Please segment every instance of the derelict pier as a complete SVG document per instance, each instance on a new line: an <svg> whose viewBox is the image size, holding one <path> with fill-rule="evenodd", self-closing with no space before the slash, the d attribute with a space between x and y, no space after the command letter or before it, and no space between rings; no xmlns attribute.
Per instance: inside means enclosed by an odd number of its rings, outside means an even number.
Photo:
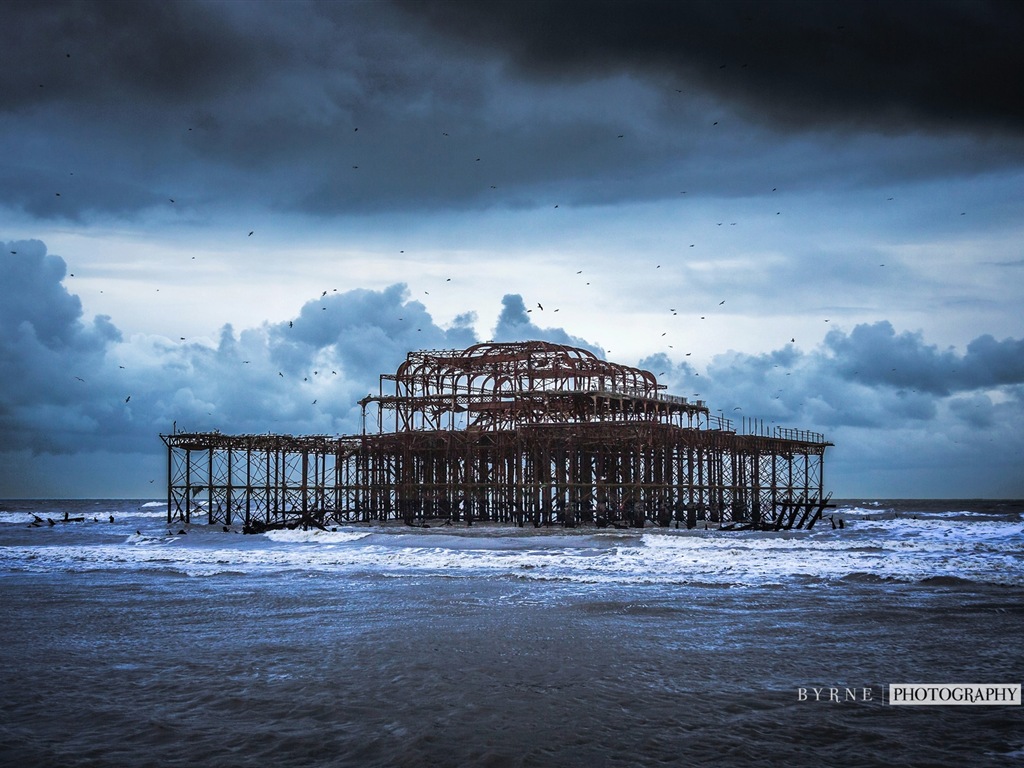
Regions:
<svg viewBox="0 0 1024 768"><path fill-rule="evenodd" d="M343 436L229 435L213 432L160 435L167 448L167 523L200 521L257 530L273 527L399 521L418 526L434 521L468 524L485 521L535 525L640 527L646 524L772 529L812 527L829 501L823 490L826 441L822 434L794 429L751 427L748 434L737 433L730 420L711 414L704 401L668 395L651 372L602 360L587 350L539 341L477 344L465 350L412 351L394 374L381 374L378 394L362 399L363 433Z"/></svg>

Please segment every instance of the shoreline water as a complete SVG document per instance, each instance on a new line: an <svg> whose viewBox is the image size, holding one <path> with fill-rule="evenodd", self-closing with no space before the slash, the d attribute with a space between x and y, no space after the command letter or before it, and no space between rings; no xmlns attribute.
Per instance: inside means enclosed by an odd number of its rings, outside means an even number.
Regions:
<svg viewBox="0 0 1024 768"><path fill-rule="evenodd" d="M821 765L1024 765L1024 711L1018 707L890 707L883 691L895 682L1016 683L1024 676L1024 508L1017 502L894 503L857 500L841 509L849 524L842 530L753 532L455 527L343 526L337 532L286 530L248 537L199 523L170 536L159 500L0 503L0 605L4 620L0 662L0 766L44 765L133 768L157 765L266 766L500 766ZM872 688L869 701L799 701L798 688ZM32 528L32 514L64 515L85 521Z"/></svg>

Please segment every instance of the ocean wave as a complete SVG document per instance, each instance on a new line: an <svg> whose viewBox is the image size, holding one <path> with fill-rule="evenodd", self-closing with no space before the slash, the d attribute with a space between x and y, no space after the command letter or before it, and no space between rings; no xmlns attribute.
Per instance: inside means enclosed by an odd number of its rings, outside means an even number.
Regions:
<svg viewBox="0 0 1024 768"><path fill-rule="evenodd" d="M635 529L621 531L514 528L509 526L449 527L435 529L350 525L334 530L277 530L246 537L234 525L225 534L222 525L176 524L170 528L135 507L115 510L117 524L87 522L30 528L23 517L18 525L0 526L0 572L24 569L64 572L102 568L125 570L155 568L192 576L269 572L376 573L410 579L421 576L522 578L598 584L729 585L735 587L873 580L941 586L946 577L969 583L1024 584L1024 524L987 520L964 523L939 518L913 519L852 520L842 531L820 526L813 530L724 532L719 530ZM2 513L5 517L33 514L19 510Z"/></svg>

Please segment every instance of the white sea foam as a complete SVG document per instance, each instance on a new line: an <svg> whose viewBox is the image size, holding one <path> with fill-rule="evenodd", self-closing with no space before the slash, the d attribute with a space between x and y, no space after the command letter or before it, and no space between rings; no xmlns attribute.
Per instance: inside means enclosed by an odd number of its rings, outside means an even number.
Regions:
<svg viewBox="0 0 1024 768"><path fill-rule="evenodd" d="M278 530L255 536L222 533L221 526L190 525L188 536L160 529L131 534L114 542L90 540L87 535L105 535L110 526L96 525L33 529L23 534L37 539L2 548L4 568L24 570L69 570L163 568L194 576L290 570L320 572L362 572L389 575L437 574L454 577L479 575L592 583L761 585L804 579L831 581L855 576L898 581L918 581L945 577L989 583L1024 584L1024 524L998 521L956 522L933 516L927 519L864 519L851 521L842 531L820 526L813 531L747 532L659 529L641 531L576 531L497 528L418 529L346 526L334 531ZM152 522L144 512L137 521L127 518L126 523Z"/></svg>
<svg viewBox="0 0 1024 768"><path fill-rule="evenodd" d="M64 508L55 502L0 512L0 570L73 571L99 569L157 568L198 576L275 571L356 572L400 577L434 573L454 577L479 575L585 583L632 583L750 585L806 580L832 581L853 577L912 582L945 577L991 583L1024 584L1024 522L955 511L897 517L891 508L860 504L835 511L847 524L841 531L823 520L812 531L746 532L649 528L642 530L520 529L492 524L417 528L394 525L346 525L327 530L277 530L254 536L241 536L236 525L226 534L219 524L166 525L163 501L117 505L96 502L70 507L71 518L84 517L84 522L62 522ZM56 519L57 524L33 527L34 515Z"/></svg>

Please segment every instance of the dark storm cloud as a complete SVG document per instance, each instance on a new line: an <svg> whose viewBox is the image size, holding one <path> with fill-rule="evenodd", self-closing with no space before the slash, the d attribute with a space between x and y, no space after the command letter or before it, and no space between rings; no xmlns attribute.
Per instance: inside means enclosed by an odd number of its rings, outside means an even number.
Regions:
<svg viewBox="0 0 1024 768"><path fill-rule="evenodd" d="M925 343L920 333L905 332L898 334L888 321L858 325L848 335L840 331L832 331L825 337L825 345L833 355L836 371L846 378L868 383L907 388L944 396L956 391L983 389L1024 383L1024 340L1006 339L998 341L990 335L978 337L969 343L965 353L961 354L952 349L943 350Z"/></svg>
<svg viewBox="0 0 1024 768"><path fill-rule="evenodd" d="M422 302L409 300L407 286L396 284L380 291L359 289L338 293L332 289L319 299L305 303L297 318L271 327L269 335L272 360L289 372L296 374L309 369L326 354L349 378L375 383L379 373L394 372L409 350L427 348L463 348L477 342L471 323L475 319L471 313L458 316L448 329L436 326Z"/></svg>
<svg viewBox="0 0 1024 768"><path fill-rule="evenodd" d="M401 1L406 12L426 18L432 26L468 44L503 50L520 69L537 77L573 78L619 70L660 75L678 89L703 88L745 105L748 110L790 125L848 122L900 129L918 123L941 129L950 127L992 128L1020 133L1024 123L1024 6L1011 1L859 0L826 3L819 0L699 0L679 3L672 0L564 0L552 2L477 2L473 0Z"/></svg>
<svg viewBox="0 0 1024 768"><path fill-rule="evenodd" d="M532 310L527 310L522 296L517 294L506 294L502 300L502 309L494 331L493 340L499 342L538 340L588 349L599 357L604 358L604 351L600 347L581 338L570 335L563 328L557 327L544 328L531 321L531 316L538 317L546 312L539 303Z"/></svg>
<svg viewBox="0 0 1024 768"><path fill-rule="evenodd" d="M744 416L782 425L829 429L843 426L894 429L907 425L938 420L946 406L958 419L978 425L991 423L997 407L988 395L995 390L1004 394L999 409L1006 423L1018 423L1024 415L1024 402L1017 393L1024 390L1024 340L1008 339L998 341L988 334L975 338L962 352L951 348L943 350L925 341L921 333L897 332L888 321L857 325L852 331L832 330L820 346L806 353L792 345L761 354L725 353L713 357L704 372L684 363L673 365L662 355L641 360L641 366L656 373L667 372L661 379L670 383L670 391L685 395L701 395L715 412L738 423Z"/></svg>
<svg viewBox="0 0 1024 768"><path fill-rule="evenodd" d="M230 209L301 211L323 216L375 211L545 207L678 197L680 190L732 195L760 194L774 187L857 183L873 167L873 180L981 172L1020 156L1020 54L1014 44L1022 13L1010 4L650 3L406 3L25 2L0 4L0 27L10 31L0 49L0 143L9 151L0 162L0 205L37 217L80 222L96 215L132 216L144 211L186 222L205 222ZM814 131L840 123L907 131L915 146L832 145ZM946 140L917 141L919 127L1005 128L1014 134L951 148ZM722 101L745 106L746 119L717 125ZM509 55L520 67L502 67Z"/></svg>
<svg viewBox="0 0 1024 768"><path fill-rule="evenodd" d="M62 282L67 275L67 265L61 257L47 253L46 245L37 240L4 242L0 259L0 283L4 286L3 299L0 303L0 343L10 344L22 340L57 353L66 352L70 355L86 355L101 351L108 342L120 340L120 336L110 324L107 316L96 317L91 327L81 324L82 306L78 297L69 293Z"/></svg>
<svg viewBox="0 0 1024 768"><path fill-rule="evenodd" d="M242 24L232 23L231 15L220 12L215 5L196 2L158 2L147 0L116 0L38 3L29 1L4 3L0 15L8 32L0 56L0 111L23 110L58 99L82 105L110 104L121 99L162 100L181 103L260 79L274 60L270 39L255 47Z"/></svg>
<svg viewBox="0 0 1024 768"><path fill-rule="evenodd" d="M0 370L4 371L0 397L0 431L9 447L40 447L54 439L49 429L65 432L89 431L95 424L95 415L81 405L80 398L98 390L92 374L104 368L107 350L121 340L121 335L106 316L98 316L90 323L84 322L80 299L66 290L62 282L67 275L65 261L57 255L48 254L44 243L33 240L4 242L0 260ZM37 421L43 429L25 429L26 424Z"/></svg>

